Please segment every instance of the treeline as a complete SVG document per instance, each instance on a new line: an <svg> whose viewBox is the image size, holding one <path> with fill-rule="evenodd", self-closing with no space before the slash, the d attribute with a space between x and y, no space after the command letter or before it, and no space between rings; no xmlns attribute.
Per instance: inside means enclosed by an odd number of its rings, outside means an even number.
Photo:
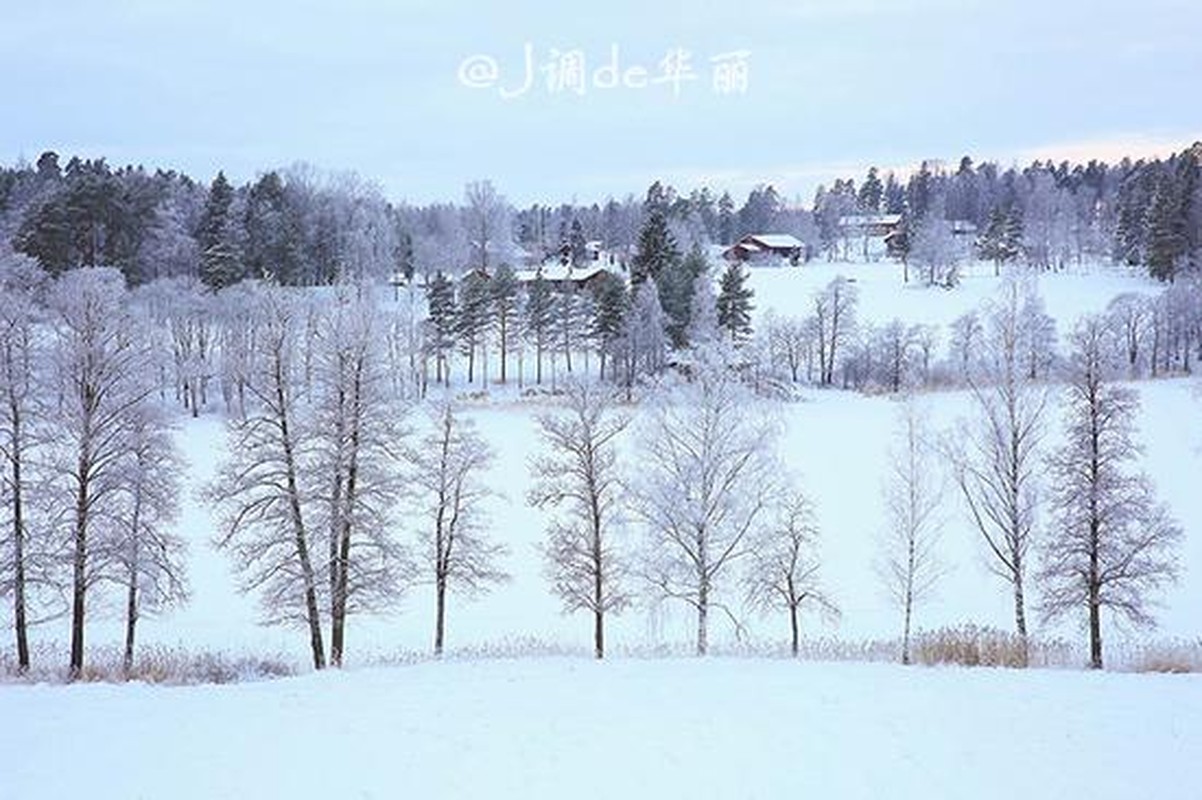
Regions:
<svg viewBox="0 0 1202 800"><path fill-rule="evenodd" d="M160 277L196 276L213 288L247 278L270 279L288 285L330 284L340 277L381 280L394 275L457 275L474 268L541 263L555 256L581 258L587 243L598 242L615 265L626 267L639 251L639 236L648 222L649 202L633 195L591 204L533 205L517 210L487 182L469 184L461 201L420 206L386 201L376 188L353 175L327 175L303 166L265 173L246 185L233 186L221 172L208 185L176 172L129 166L113 169L102 159L70 158L64 167L55 153L46 152L33 164L0 169L0 240L35 259L52 275L79 266L107 265L120 269L132 286ZM793 233L806 244L806 256L843 260L857 255L856 241L840 221L850 215L895 214L903 217L893 253L904 258L942 261L950 223L973 225L969 254L998 263L1021 262L1043 270L1092 259L1145 267L1156 279L1171 280L1202 262L1202 144L1163 159L1080 164L1037 162L1021 169L963 158L954 170L930 161L904 179L872 168L860 181L850 177L819 188L809 209L787 202L770 184L754 188L742 202L704 186L684 193L662 185L651 188L681 251L730 244L748 233Z"/></svg>

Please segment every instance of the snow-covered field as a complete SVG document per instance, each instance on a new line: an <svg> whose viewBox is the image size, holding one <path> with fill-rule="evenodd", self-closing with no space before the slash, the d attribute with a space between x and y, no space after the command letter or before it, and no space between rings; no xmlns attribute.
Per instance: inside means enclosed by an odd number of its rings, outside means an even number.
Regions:
<svg viewBox="0 0 1202 800"><path fill-rule="evenodd" d="M592 797L1067 797L1197 797L1202 771L1202 681L1196 676L905 669L889 665L796 663L768 658L657 659L619 658L601 665L573 657L455 660L386 669L365 667L379 657L429 649L433 623L432 590L418 585L393 614L349 621L347 672L224 687L0 686L0 800L86 795L90 798L587 796ZM806 619L805 634L851 640L892 638L900 626L874 568L885 513L880 486L897 403L888 398L812 390L785 408L781 453L813 500L822 531L825 580L844 613L836 625ZM529 460L538 448L533 416L547 401L518 400L513 390L473 404L471 414L498 453L489 478L499 495L491 505L494 536L508 544L511 581L475 603L453 597L448 620L448 649L513 653L534 639L547 649L583 654L590 643L588 619L563 616L542 575L538 552L546 517L525 505ZM1137 383L1143 404L1139 420L1147 470L1185 531L1182 580L1165 594L1159 636L1197 641L1202 603L1202 401L1192 380ZM259 627L255 599L237 594L228 559L209 545L213 521L189 492L181 525L191 543L189 570L193 593L188 606L140 625L141 643L234 653L282 654L303 666L306 642L299 631ZM815 265L753 273L758 312L807 314L810 295L838 273L857 278L861 318L946 324L993 293L999 282L983 267L952 291L903 286L895 264ZM941 554L948 571L932 601L917 611L918 628L971 623L1011 628L1007 588L989 573L981 544L949 490ZM1039 290L1064 333L1080 313L1100 310L1121 291L1155 292L1155 284L1120 271L1101 268L1042 277ZM687 646L692 620L674 608L634 609L610 621L607 639L618 653ZM182 424L180 439L196 486L210 477L223 449L221 420L213 415ZM935 426L946 428L969 410L963 393L945 392L923 398ZM749 618L752 644L771 645L786 637L785 618ZM115 644L121 636L118 612L89 625L89 645ZM65 642L63 623L38 628L42 640ZM1070 624L1038 633L1082 640L1082 631ZM1107 648L1123 643L1130 632L1107 630ZM731 632L715 630L718 642L732 643Z"/></svg>
<svg viewBox="0 0 1202 800"><path fill-rule="evenodd" d="M297 798L765 798L1062 798L1085 796L1100 800L1196 798L1202 771L1202 685L1196 677L945 669L909 670L887 665L797 664L782 660L624 660L600 664L568 658L433 663L222 687L159 688L140 686L5 687L0 693L0 795L9 800L86 796L91 800Z"/></svg>

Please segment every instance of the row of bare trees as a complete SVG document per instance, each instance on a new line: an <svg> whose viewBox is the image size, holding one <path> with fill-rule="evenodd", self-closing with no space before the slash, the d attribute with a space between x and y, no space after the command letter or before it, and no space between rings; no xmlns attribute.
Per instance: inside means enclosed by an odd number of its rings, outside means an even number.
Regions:
<svg viewBox="0 0 1202 800"><path fill-rule="evenodd" d="M1064 385L1047 384L1031 366L1032 316L1023 311L1029 301L1018 284L1008 284L986 310L979 346L967 372L972 414L940 441L908 404L886 488L889 522L883 574L903 613L903 661L908 661L912 611L929 593L944 569L938 553L944 487L936 463L941 459L951 464L950 477L985 548L990 569L1006 584L1012 596L1015 628L1024 664L1028 659L1030 582L1033 576L1042 594L1038 607L1044 622L1081 614L1088 625L1091 667L1103 666L1101 614L1108 609L1120 621L1150 626L1156 591L1175 580L1178 568L1177 545L1183 532L1156 498L1151 480L1137 468L1140 452L1134 422L1139 400L1134 388L1115 383L1124 373L1123 361L1112 345L1116 322L1113 313L1084 318L1072 333ZM1063 443L1049 450L1045 444L1056 393L1063 394Z"/></svg>
<svg viewBox="0 0 1202 800"><path fill-rule="evenodd" d="M117 586L125 594L125 663L127 670L133 658L138 617L183 599L188 594L183 572L184 543L175 531L182 465L173 441L170 418L155 399L154 354L146 321L130 301L120 272L107 269L78 270L51 282L32 260L12 256L0 265L0 325L4 332L0 355L0 392L4 399L0 422L5 530L0 551L0 592L12 598L19 670L30 667L29 627L39 621L66 615L70 618L70 675L79 676L83 670L86 624L96 590L105 585Z"/></svg>
<svg viewBox="0 0 1202 800"><path fill-rule="evenodd" d="M735 352L719 342L693 351L687 376L671 379L646 402L646 410L635 427L637 470L620 464L617 441L633 422L616 405L610 386L578 383L569 386L563 409L538 417L546 452L532 464L535 483L528 497L533 505L554 509L544 548L547 575L566 612L585 610L592 615L595 656L604 656L604 616L624 609L636 599L680 604L695 615L695 652L707 653L713 616L721 613L741 632L739 605L788 613L795 654L800 644L799 616L806 608L838 613L819 578L818 530L808 501L784 474L773 442L780 430L769 404L754 395L734 368ZM642 531L641 545L621 544L626 529Z"/></svg>
<svg viewBox="0 0 1202 800"><path fill-rule="evenodd" d="M984 356L993 301L959 316L943 331L931 324L908 324L898 319L875 324L857 318L858 294L854 283L839 276L812 296L809 313L800 317L767 312L754 339L743 355L763 376L787 383L842 387L870 393L900 393L936 388L971 388L979 379L978 363ZM1107 323L1100 344L1108 359L1122 363L1125 378L1139 379L1192 374L1202 354L1202 283L1184 278L1154 293L1124 293L1114 298L1103 313ZM1067 380L1072 370L1056 329L1032 278L1008 284L1016 295L1016 362L1030 378L1044 382Z"/></svg>

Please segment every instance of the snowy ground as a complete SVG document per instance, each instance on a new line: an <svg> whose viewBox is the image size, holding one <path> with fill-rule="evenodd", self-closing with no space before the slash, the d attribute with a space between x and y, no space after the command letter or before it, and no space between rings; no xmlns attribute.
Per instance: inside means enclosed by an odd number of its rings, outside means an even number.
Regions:
<svg viewBox="0 0 1202 800"><path fill-rule="evenodd" d="M428 650L433 616L430 588L416 586L394 614L350 621L347 672L231 686L171 688L136 685L0 686L0 800L187 798L584 797L994 797L1193 798L1202 779L1202 676L1098 674L1066 670L906 669L890 665L801 663L765 658L658 659L620 658L602 664L571 657L457 660L383 669L362 666L392 653ZM785 409L781 452L814 501L823 533L826 579L844 614L835 627L807 620L807 634L853 640L895 637L899 620L880 590L873 564L884 516L879 486L896 404L889 399L815 390ZM451 601L449 648L520 653L533 638L552 651L581 652L589 645L588 620L562 616L543 579L537 551L546 519L524 503L528 460L537 449L533 415L544 402L519 402L512 390L474 407L472 414L498 453L490 478L500 495L492 506L495 535L509 544L512 581L478 602ZM1190 380L1139 383L1145 466L1186 531L1183 580L1165 596L1160 635L1197 641L1202 600L1202 499L1196 489L1202 461L1202 402ZM189 491L180 525L191 542L192 602L160 619L141 622L141 642L236 654L283 655L303 666L306 642L298 631L259 628L255 600L236 593L227 557L211 549L212 520ZM989 295L998 284L985 269L952 292L902 285L895 265L815 265L797 270L763 270L752 276L760 308L804 315L811 292L839 273L857 278L863 318L946 323ZM970 622L1010 629L1010 606L1004 586L988 574L980 543L949 494L942 552L948 571L934 600L917 612L921 629ZM1063 332L1082 311L1097 310L1122 291L1155 291L1154 284L1117 271L1045 276L1040 287ZM615 651L688 645L691 619L666 609L633 611L611 621L608 638ZM195 486L208 479L221 453L222 424L216 415L185 423L180 435ZM968 409L963 394L949 391L924 398L936 426L948 427ZM121 638L118 612L89 624L89 645L114 644ZM750 619L753 643L778 643L785 636L784 618ZM66 642L64 622L38 628L42 641ZM1040 633L1082 639L1081 630L1068 625ZM1121 644L1125 634L1107 630L1107 648Z"/></svg>
<svg viewBox="0 0 1202 800"><path fill-rule="evenodd" d="M806 664L769 660L629 660L600 664L571 658L436 663L221 687L160 688L137 686L0 687L0 797L17 800L82 796L92 800L270 798L637 798L972 798L976 800L1087 797L1097 800L1196 798L1202 770L1202 677L906 668L887 665Z"/></svg>

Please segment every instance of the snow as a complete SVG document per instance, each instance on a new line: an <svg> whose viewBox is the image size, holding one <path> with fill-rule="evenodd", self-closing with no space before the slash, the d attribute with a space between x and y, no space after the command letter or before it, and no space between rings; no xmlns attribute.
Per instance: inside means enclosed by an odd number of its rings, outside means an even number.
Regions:
<svg viewBox="0 0 1202 800"><path fill-rule="evenodd" d="M87 796L89 800L257 798L501 798L726 797L900 798L971 797L976 800L1058 798L1085 794L1096 800L1193 798L1202 775L1202 703L1196 703L1202 677L906 668L889 665L800 664L782 660L705 659L627 660L596 664L583 659L552 658L432 663L223 687L158 688L142 686L0 687L0 794L8 800Z"/></svg>
<svg viewBox="0 0 1202 800"><path fill-rule="evenodd" d="M910 669L880 664L797 663L773 658L646 659L625 655L598 665L583 657L476 658L368 669L376 659L428 651L433 624L432 589L417 585L391 615L350 619L347 672L231 686L166 688L138 685L0 686L0 800L38 800L76 795L103 798L529 797L895 797L1054 798L1195 797L1202 773L1202 676L1094 674L1071 670ZM844 613L835 626L804 619L804 634L851 641L896 637L900 622L873 568L884 515L880 486L897 404L890 398L811 390L782 410L781 454L813 502L822 532L825 581ZM514 579L475 603L452 596L447 627L450 652L587 652L591 630L585 616L563 616L547 588L538 551L547 517L525 505L529 461L539 449L534 417L549 401L493 387L490 400L471 404L469 412L498 453L489 480L499 495L491 505L494 533L512 549L505 565ZM179 439L191 467L180 527L190 541L191 603L140 625L141 643L305 660L305 638L297 630L259 627L255 599L237 593L227 557L212 548L213 521L193 491L211 476L225 446L220 418L183 421ZM1193 380L1139 382L1144 467L1186 531L1181 582L1164 594L1158 635L1196 642L1202 595L1202 499L1196 489L1202 461L1202 401ZM903 285L897 264L810 263L794 269L751 269L757 313L808 314L812 294L839 273L855 280L860 293L859 317L879 324L894 318L943 326L991 296L999 284L988 265L973 268L954 291ZM915 625L927 629L969 622L1010 629L1011 609L1005 585L991 575L980 542L950 494L940 552L949 569L931 602L918 608ZM1038 288L1063 333L1081 313L1101 310L1117 293L1157 291L1157 285L1124 270L1094 268L1043 276ZM666 606L634 609L609 621L607 637L614 654L687 650L692 619ZM963 392L940 392L921 398L936 428L948 429L969 410ZM97 607L87 630L90 647L120 642L120 608ZM751 645L770 646L785 639L785 618L748 618ZM65 642L67 624L63 619L37 628L40 641ZM1140 637L1107 627L1107 656ZM1083 641L1082 631L1070 623L1037 633ZM730 647L732 632L715 628L712 638Z"/></svg>

